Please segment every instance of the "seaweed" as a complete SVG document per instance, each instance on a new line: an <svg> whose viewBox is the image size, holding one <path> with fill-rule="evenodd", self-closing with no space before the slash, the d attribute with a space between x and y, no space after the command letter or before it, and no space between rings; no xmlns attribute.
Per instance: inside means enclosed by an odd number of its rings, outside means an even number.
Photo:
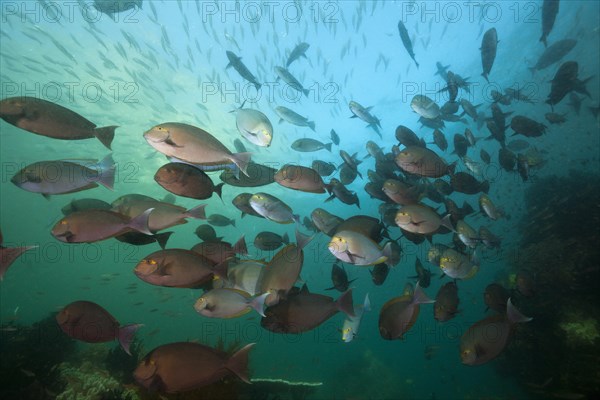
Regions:
<svg viewBox="0 0 600 400"><path fill-rule="evenodd" d="M0 352L0 380L3 384L0 388L0 398L36 399L37 400L50 399L55 397L54 393L60 392L65 384L58 379L58 373L56 366L68 358L74 351L76 347L76 342L63 333L58 326L54 315L50 315L30 326L12 325L1 329Z"/></svg>
<svg viewBox="0 0 600 400"><path fill-rule="evenodd" d="M135 336L130 346L130 351L131 355L127 354L119 345L115 346L108 351L104 360L105 367L112 377L113 377L123 384L130 384L134 382L132 371L134 371L144 354L143 345L138 336Z"/></svg>

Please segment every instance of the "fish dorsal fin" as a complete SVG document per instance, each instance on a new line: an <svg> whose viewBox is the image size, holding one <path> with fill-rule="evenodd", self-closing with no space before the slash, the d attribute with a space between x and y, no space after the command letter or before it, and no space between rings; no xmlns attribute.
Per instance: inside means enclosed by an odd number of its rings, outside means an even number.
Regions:
<svg viewBox="0 0 600 400"><path fill-rule="evenodd" d="M300 290L300 293L303 294L308 294L310 293L308 287L306 283L305 283Z"/></svg>

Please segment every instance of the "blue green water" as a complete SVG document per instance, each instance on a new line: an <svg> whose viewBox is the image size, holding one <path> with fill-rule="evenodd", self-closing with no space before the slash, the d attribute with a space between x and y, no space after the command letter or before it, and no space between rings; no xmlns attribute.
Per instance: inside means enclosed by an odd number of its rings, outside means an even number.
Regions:
<svg viewBox="0 0 600 400"><path fill-rule="evenodd" d="M519 220L524 214L524 193L529 184L548 175L565 175L572 168L598 172L598 121L586 107L598 104L599 2L562 2L548 43L574 37L579 43L562 61L532 75L528 69L545 49L538 40L541 33L541 2L405 2L401 1L241 2L144 1L143 6L117 15L115 20L77 2L3 2L0 47L1 98L26 95L52 101L74 110L100 126L119 125L111 148L118 172L114 193L102 187L72 195L57 195L48 200L10 184L11 176L25 165L41 160L102 158L109 152L97 140L61 141L29 133L0 121L1 190L0 222L6 245L36 244L40 247L17 260L0 284L0 323L32 324L75 300L92 300L110 311L122 323L144 323L138 334L147 350L169 342L192 340L213 345L221 338L228 342L258 342L251 355L252 377L323 383L316 398L520 398L526 395L510 376L498 376L493 362L479 367L462 366L458 352L459 338L472 323L484 317L483 288L497 278L506 276L510 264L519 261ZM480 216L469 217L472 226L487 225L502 239L501 253L484 252L481 270L473 279L459 282L460 316L444 324L435 323L432 305L422 305L419 319L404 341L385 341L378 335L378 311L387 300L400 294L408 277L414 274L415 255L424 260L430 244L415 245L402 238L403 256L382 287L373 285L366 267L345 266L353 282L355 305L369 293L374 310L365 315L358 337L349 344L341 342L342 315L337 315L314 331L298 335L277 335L262 329L256 313L230 320L208 319L198 315L192 307L201 290L157 288L138 280L132 271L138 261L159 248L156 244L137 248L114 240L73 246L55 241L49 230L61 216L61 208L73 198L93 197L109 202L127 193L140 193L160 199L168 193L154 182L153 175L166 160L145 142L142 133L160 122L185 122L206 129L233 150L233 141L239 137L231 110L243 103L264 112L274 124L274 138L270 148L258 148L244 141L254 161L277 168L288 162L309 166L314 158L341 164L338 149L364 157L366 140L375 140L387 153L395 143L395 126L404 124L431 143L433 130L419 124L409 102L416 93L427 94L442 106L448 95L435 93L446 84L435 72L437 60L472 82L471 93L460 92L489 117L490 91L509 87L525 89L535 104L517 102L501 108L545 123L549 128L545 136L527 140L544 154L545 166L531 170L532 178L524 183L517 174L504 172L497 164L498 142L480 140L468 156L476 158L483 147L494 159L483 175L491 184L490 197L512 217L491 223ZM282 199L303 217L319 206L343 218L363 214L378 217L379 200L370 199L363 189L366 180L357 179L347 187L360 195L361 209L335 201L324 203L326 195L295 192L275 184L253 190L224 186L222 202L217 196L203 202L180 197L176 204L189 208L205 202L208 214L220 213L236 219L236 226L217 228L218 234L233 244L243 233L250 246L250 258L269 258L273 255L251 246L255 234L266 229L293 237L294 227L240 215L230 202L240 192L265 191ZM579 62L579 78L594 76L588 87L592 99L585 99L579 116L563 100L554 111L567 114L567 123L552 126L543 119L550 107L544 103L559 65L568 59ZM301 278L313 292L329 293L332 256L327 249L328 238L320 233L306 249ZM304 98L277 81L273 66L284 65L287 55L300 41L311 44L304 57L294 62L289 69L311 92ZM487 84L481 75L480 48L482 33L493 26L498 32L498 53ZM335 129L342 141L332 152L298 153L289 148L294 139L309 137L328 143L330 129ZM383 140L358 119L350 119L349 100L368 106L381 121ZM227 65L226 50L236 52L264 86L259 93ZM194 234L198 220L176 227L167 247L189 248L199 241ZM279 121L273 108L283 105L316 122L316 132ZM407 26L420 67L416 67L400 41L397 28L399 19ZM449 140L469 126L478 137L490 134L467 118L468 125L447 122L444 132ZM426 293L432 298L443 283L435 266L427 265L436 275ZM457 205L466 200L476 209L477 196L452 194ZM363 175L375 164L370 158L358 166ZM427 346L438 346L430 360L424 355ZM434 242L450 243L451 235L439 235ZM435 151L450 162L457 159L448 152ZM391 227L391 237L400 237L399 229ZM73 56L71 60L53 41ZM216 183L219 173L210 173Z"/></svg>

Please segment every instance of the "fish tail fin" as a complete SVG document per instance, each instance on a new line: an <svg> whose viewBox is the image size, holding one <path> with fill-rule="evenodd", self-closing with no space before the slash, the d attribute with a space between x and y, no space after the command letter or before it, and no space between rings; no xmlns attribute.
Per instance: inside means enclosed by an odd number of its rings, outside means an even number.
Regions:
<svg viewBox="0 0 600 400"><path fill-rule="evenodd" d="M94 135L97 139L101 141L102 144L110 150L111 150L111 144L114 138L115 129L119 126L106 126L108 127L94 128Z"/></svg>
<svg viewBox="0 0 600 400"><path fill-rule="evenodd" d="M364 312L368 312L371 311L371 305L369 297L369 296L368 292L365 297L365 299L363 305L363 310Z"/></svg>
<svg viewBox="0 0 600 400"><path fill-rule="evenodd" d="M218 196L221 200L222 201L223 201L222 196L222 189L225 184L224 182L218 184L214 187L214 191Z"/></svg>
<svg viewBox="0 0 600 400"><path fill-rule="evenodd" d="M512 323L521 323L528 322L532 320L532 318L524 315L512 304L511 298L509 298L507 302L507 317L509 322Z"/></svg>
<svg viewBox="0 0 600 400"><path fill-rule="evenodd" d="M344 313L350 317L355 317L353 302L352 295L352 289L349 289L341 295L336 301L336 305L338 310Z"/></svg>
<svg viewBox="0 0 600 400"><path fill-rule="evenodd" d="M445 227L454 232L456 231L452 225L451 218L451 214L447 214L446 216L442 218L441 223L441 225Z"/></svg>
<svg viewBox="0 0 600 400"><path fill-rule="evenodd" d="M114 190L115 170L116 170L114 161L111 154L109 154L97 164L97 171L99 175L97 182L103 186L111 190Z"/></svg>
<svg viewBox="0 0 600 400"><path fill-rule="evenodd" d="M485 180L481 185L481 190L485 193L487 194L489 192L490 184L489 186L489 181Z"/></svg>
<svg viewBox="0 0 600 400"><path fill-rule="evenodd" d="M427 295L422 289L419 284L419 281L415 286L413 297L413 304L424 304L433 303L436 301L431 299L427 296Z"/></svg>
<svg viewBox="0 0 600 400"><path fill-rule="evenodd" d="M235 253L237 254L244 255L248 255L248 251L247 246L245 239L245 235L242 235L238 241L234 244L232 248Z"/></svg>
<svg viewBox="0 0 600 400"><path fill-rule="evenodd" d="M233 373L243 381L247 383L251 383L248 374L248 355L250 351L255 345L257 343L250 343L232 355L227 361L225 367Z"/></svg>
<svg viewBox="0 0 600 400"><path fill-rule="evenodd" d="M381 262L386 262L386 261L391 259L392 257L392 243L390 240L384 247L382 251L382 253L385 258L386 259Z"/></svg>
<svg viewBox="0 0 600 400"><path fill-rule="evenodd" d="M218 264L214 266L212 270L213 276L213 280L216 280L221 279L225 281L227 280L228 270L229 266L229 262L231 258L227 258L227 259Z"/></svg>
<svg viewBox="0 0 600 400"><path fill-rule="evenodd" d="M301 222L299 214L292 214L292 218L295 223L300 224L301 224Z"/></svg>
<svg viewBox="0 0 600 400"><path fill-rule="evenodd" d="M315 122L313 121L308 121L307 124L311 130L315 131Z"/></svg>
<svg viewBox="0 0 600 400"><path fill-rule="evenodd" d="M311 242L314 237L314 235L310 236L305 235L301 233L297 228L295 231L295 233L297 246L299 249L303 249L307 244Z"/></svg>
<svg viewBox="0 0 600 400"><path fill-rule="evenodd" d="M232 160L237 167L247 176L249 176L247 172L247 166L251 159L251 153L247 152L242 152L244 153L237 153L233 154L233 158Z"/></svg>
<svg viewBox="0 0 600 400"><path fill-rule="evenodd" d="M39 246L28 246L24 247L0 247L0 281L2 281L4 275L13 262L25 252Z"/></svg>
<svg viewBox="0 0 600 400"><path fill-rule="evenodd" d="M453 175L455 172L457 162L456 161L454 162L448 166L448 173L451 175ZM493 136L492 136L488 139L493 139Z"/></svg>
<svg viewBox="0 0 600 400"><path fill-rule="evenodd" d="M154 235L154 237L156 241L163 250L166 248L167 241L168 241L173 232L174 231L168 231L170 232L166 232Z"/></svg>
<svg viewBox="0 0 600 400"><path fill-rule="evenodd" d="M324 147L327 151L331 152L332 144L332 142L325 144Z"/></svg>
<svg viewBox="0 0 600 400"><path fill-rule="evenodd" d="M190 218L199 219L207 219L205 211L206 205L207 204L202 204L190 209L185 212L185 216Z"/></svg>
<svg viewBox="0 0 600 400"><path fill-rule="evenodd" d="M131 356L130 350L130 346L133 340L135 332L144 325L142 324L130 324L132 325L127 325L119 328L118 335L118 339L119 343L123 349L127 354Z"/></svg>
<svg viewBox="0 0 600 400"><path fill-rule="evenodd" d="M149 208L141 214L131 219L127 225L130 228L141 233L148 235L153 235L149 228L149 218L151 214L155 208Z"/></svg>
<svg viewBox="0 0 600 400"><path fill-rule="evenodd" d="M267 292L261 295L256 297L252 299L249 305L251 307L256 311L263 317L265 317L264 310L265 302L266 298L271 294Z"/></svg>
<svg viewBox="0 0 600 400"><path fill-rule="evenodd" d="M289 236L287 232L283 234L282 238L282 242L285 244L289 244Z"/></svg>

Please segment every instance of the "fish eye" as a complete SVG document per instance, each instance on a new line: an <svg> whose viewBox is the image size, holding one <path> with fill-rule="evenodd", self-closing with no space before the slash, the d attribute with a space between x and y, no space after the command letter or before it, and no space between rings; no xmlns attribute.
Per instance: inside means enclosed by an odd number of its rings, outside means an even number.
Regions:
<svg viewBox="0 0 600 400"><path fill-rule="evenodd" d="M69 223L65 220L61 220L60 223L62 225L66 225Z"/></svg>

